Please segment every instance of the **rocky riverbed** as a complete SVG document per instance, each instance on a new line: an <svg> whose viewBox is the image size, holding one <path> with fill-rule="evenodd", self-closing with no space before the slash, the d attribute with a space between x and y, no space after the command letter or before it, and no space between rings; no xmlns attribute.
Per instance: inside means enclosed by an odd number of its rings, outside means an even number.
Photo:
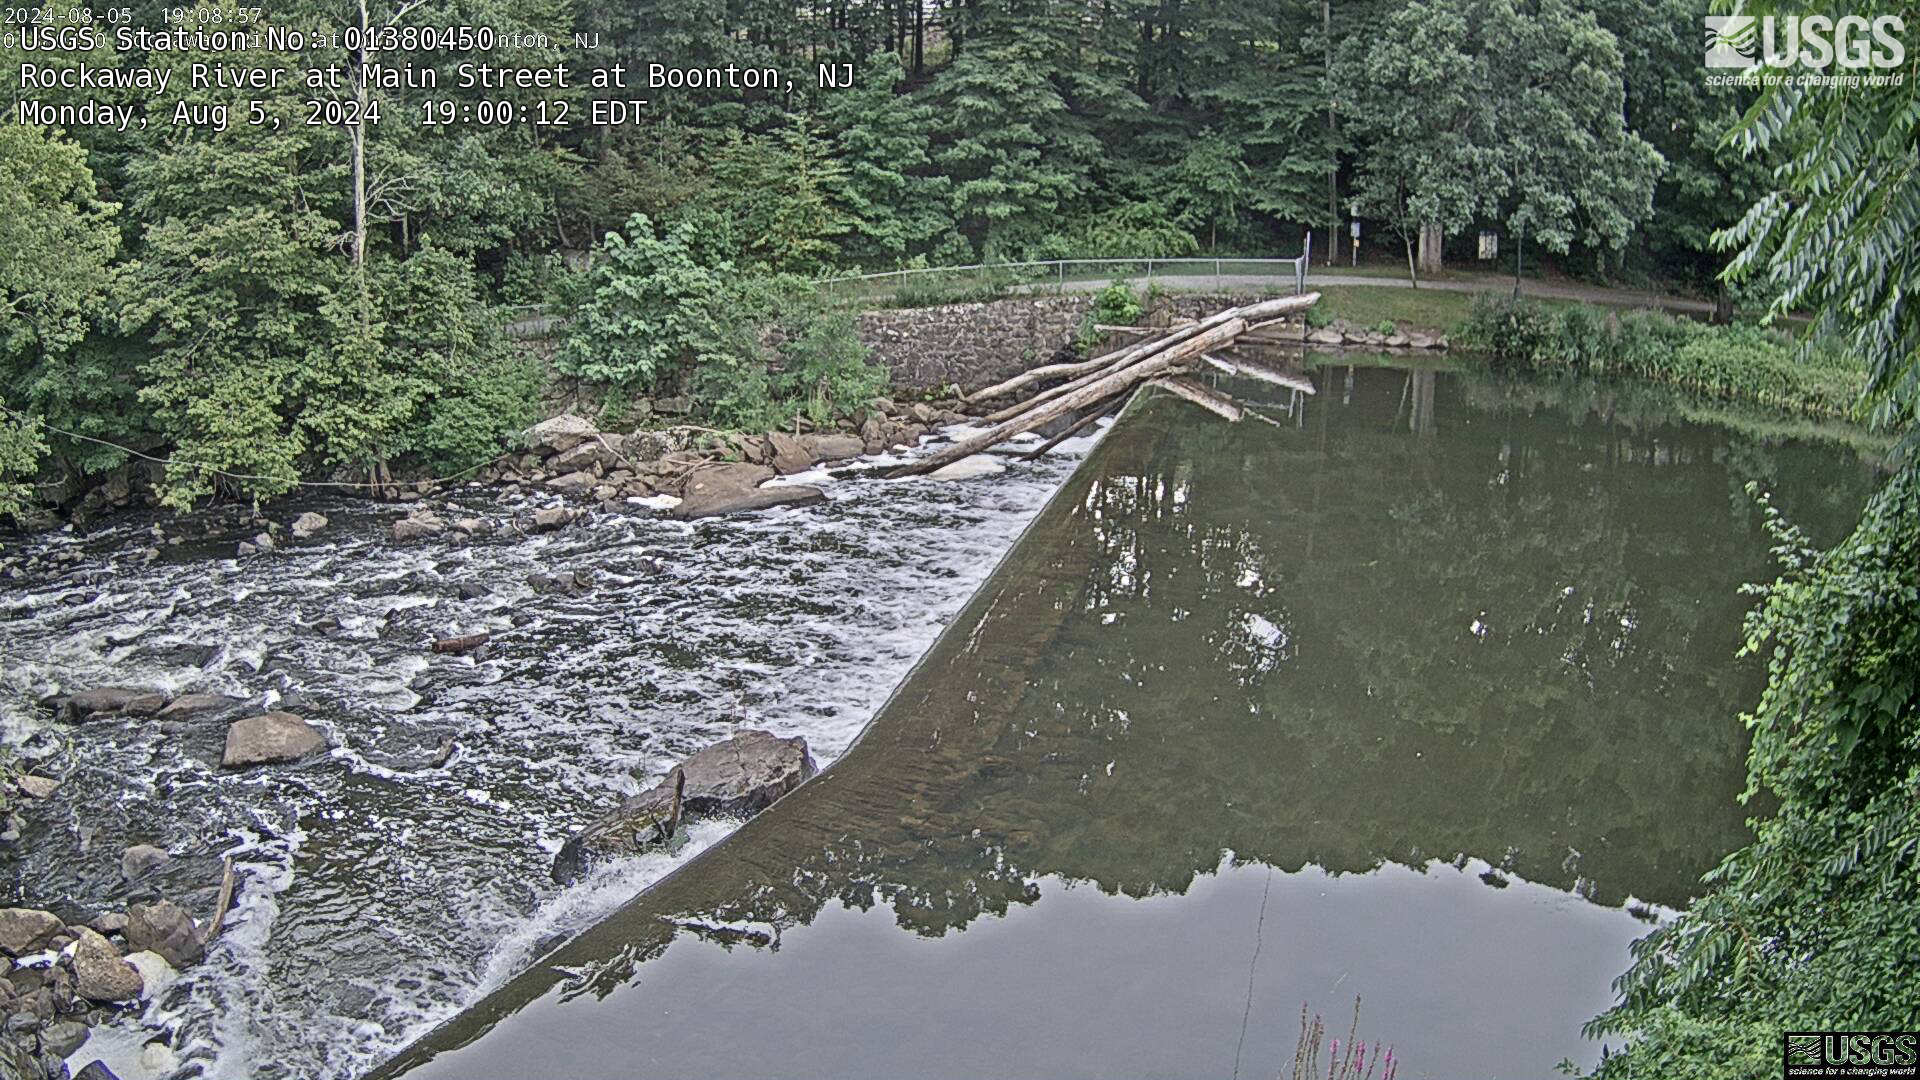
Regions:
<svg viewBox="0 0 1920 1080"><path fill-rule="evenodd" d="M853 449L843 432L773 436L682 459L679 491L600 461L557 473L559 455L626 439L575 430L491 476L385 503L341 499L168 518L127 516L91 533L72 527L16 545L0 562L1 728L43 798L21 799L3 903L47 914L4 980L18 999L88 970L142 981L134 995L41 1019L32 1005L34 1052L58 1051L80 1031L56 1025L79 1014L86 1036L60 1066L78 1075L97 1058L118 1077L350 1077L730 830L734 818L693 815L670 848L614 855L568 886L552 882L553 862L567 840L704 748L753 731L804 742L819 766L835 759L1089 444L1079 439L1035 463L1002 456L970 470L975 479L878 481L872 471L921 450L912 412L882 418L881 451L830 470L816 463ZM128 935L134 913L165 904L178 911L206 954L152 966L152 940ZM771 510L698 515L702 472L732 495L814 489ZM236 867L231 909L216 921L225 860ZM582 491L549 482L597 467L596 484Z"/></svg>

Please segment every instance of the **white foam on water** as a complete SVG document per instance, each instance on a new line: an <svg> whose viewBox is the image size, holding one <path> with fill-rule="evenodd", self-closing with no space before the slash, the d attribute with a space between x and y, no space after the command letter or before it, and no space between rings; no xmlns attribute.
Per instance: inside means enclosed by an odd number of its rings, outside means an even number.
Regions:
<svg viewBox="0 0 1920 1080"><path fill-rule="evenodd" d="M144 526L117 547L92 538L89 558L54 582L29 582L0 609L0 632L9 642L0 695L0 729L17 745L48 729L26 691L122 684L225 694L298 712L328 733L336 749L316 764L233 773L218 769L219 728L159 731L149 722L108 718L72 730L71 777L55 799L88 869L30 860L18 873L30 897L36 873L111 907L120 847L144 841L187 852L229 832L238 838L239 893L228 926L207 957L149 1003L139 1019L106 1026L88 1044L126 1080L136 1080L140 1047L159 1034L207 1078L354 1078L726 835L735 822L698 821L678 849L617 862L564 889L546 880L552 855L575 828L697 748L748 727L804 737L822 766L840 756L1098 434L981 483L881 482L871 473L928 451L895 452L800 476L828 492L827 507L699 521L604 513L554 534L392 544L389 515L356 503L327 504L327 544L234 559L141 563ZM485 659L430 654L432 639L475 626L494 632ZM591 569L593 584L578 593L533 592L528 574ZM505 519L517 510L483 492L454 513ZM481 582L485 596L461 600L456 585ZM434 748L451 737L452 759L433 765ZM146 627L125 645L108 639Z"/></svg>

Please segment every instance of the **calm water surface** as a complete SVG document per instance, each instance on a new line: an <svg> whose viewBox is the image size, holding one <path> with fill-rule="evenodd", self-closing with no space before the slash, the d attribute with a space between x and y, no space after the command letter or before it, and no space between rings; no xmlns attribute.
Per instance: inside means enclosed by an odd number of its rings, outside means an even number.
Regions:
<svg viewBox="0 0 1920 1080"><path fill-rule="evenodd" d="M1735 714L1755 697L1760 671L1732 661L1746 604L1738 585L1770 576L1766 539L1742 484L1760 479L1818 539L1835 540L1872 482L1867 466L1836 449L1763 443L1591 388L1514 387L1428 371L1332 367L1315 372L1316 397L1239 384L1274 422L1228 425L1173 399L1148 400L1110 433L835 767L389 1065L412 1078L662 1076L1273 1076L1292 1059L1303 1003L1344 1036L1358 995L1363 1036L1395 1045L1405 1078L1547 1078L1563 1058L1589 1064L1601 1048L1578 1037L1649 921L1688 903L1700 874L1743 839L1743 733Z"/></svg>

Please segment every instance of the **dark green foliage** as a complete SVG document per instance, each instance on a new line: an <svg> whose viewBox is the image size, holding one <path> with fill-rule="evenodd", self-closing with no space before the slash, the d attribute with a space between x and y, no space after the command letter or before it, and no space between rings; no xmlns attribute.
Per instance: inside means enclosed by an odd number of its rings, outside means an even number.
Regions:
<svg viewBox="0 0 1920 1080"><path fill-rule="evenodd" d="M1597 376L1633 375L1676 385L1715 398L1744 401L1789 411L1829 416L1849 416L1865 382L1861 369L1839 353L1823 350L1805 354L1781 335L1752 326L1714 327L1649 311L1614 313L1582 305L1555 307L1481 293L1455 339L1462 347L1481 353L1498 366L1512 370L1558 371Z"/></svg>
<svg viewBox="0 0 1920 1080"><path fill-rule="evenodd" d="M1920 976L1913 963L1920 937L1913 911L1920 900L1920 658L1920 471L1901 472L1873 499L1854 533L1834 549L1821 553L1767 507L1784 571L1748 622L1746 650L1769 655L1769 684L1753 714L1748 797L1765 792L1780 808L1756 821L1755 839L1709 875L1710 892L1685 914L1635 944L1633 967L1617 982L1624 1002L1594 1023L1597 1032L1633 1034L1627 1053L1602 1068L1605 1077L1636 1077L1652 1067L1669 1076L1677 1058L1698 1061L1698 1076L1754 1075L1710 1068L1705 1063L1760 1059L1782 1029L1911 1030L1920 1023Z"/></svg>
<svg viewBox="0 0 1920 1080"><path fill-rule="evenodd" d="M1130 325L1136 322L1145 309L1132 285L1123 281L1116 281L1103 288L1095 297L1092 316L1096 322L1106 324Z"/></svg>

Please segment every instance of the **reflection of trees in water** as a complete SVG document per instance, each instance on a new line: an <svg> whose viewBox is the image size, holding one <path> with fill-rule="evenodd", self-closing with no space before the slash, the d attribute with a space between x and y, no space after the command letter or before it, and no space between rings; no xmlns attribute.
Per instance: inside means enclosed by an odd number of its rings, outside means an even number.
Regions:
<svg viewBox="0 0 1920 1080"><path fill-rule="evenodd" d="M865 737L838 765L553 959L577 972L576 991L606 993L673 938L672 919L743 920L779 928L810 922L825 904L890 905L901 928L932 937L1037 898L1042 877L1057 876L1130 897L1182 892L1219 865L1222 850L1290 872L1312 863L1337 873L1471 855L1610 904L1627 896L1684 904L1699 874L1741 839L1742 734L1734 714L1751 696L1754 672L1733 668L1741 605L1734 586L1767 570L1763 543L1748 521L1725 516L1728 442L1708 429L1610 421L1580 405L1575 425L1540 399L1515 403L1442 377L1435 385L1426 434L1408 432L1405 372L1359 371L1352 391L1316 398L1299 431L1197 419L1182 402L1153 401L1119 426L928 656ZM1831 457L1784 450L1772 462L1783 487ZM539 992L556 977L542 969L522 978L503 1000Z"/></svg>

